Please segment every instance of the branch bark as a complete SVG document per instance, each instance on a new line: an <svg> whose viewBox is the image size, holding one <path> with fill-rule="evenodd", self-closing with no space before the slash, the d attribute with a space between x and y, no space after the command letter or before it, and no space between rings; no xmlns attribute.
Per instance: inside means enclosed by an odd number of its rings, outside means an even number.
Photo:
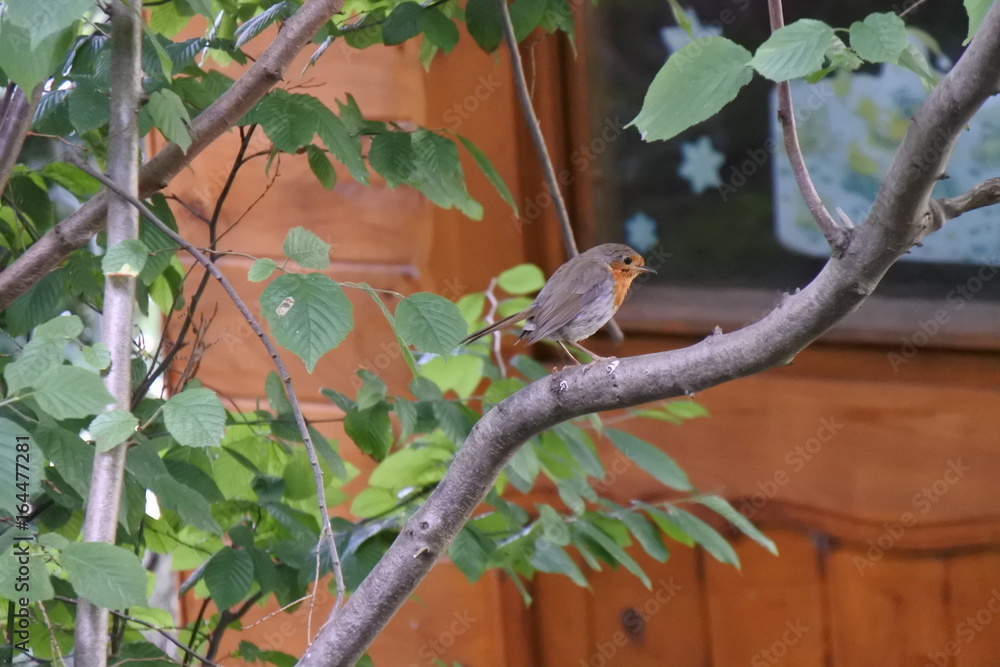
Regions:
<svg viewBox="0 0 1000 667"><path fill-rule="evenodd" d="M43 86L38 84L29 99L22 90L11 83L6 91L10 94L5 96L6 103L0 110L0 193L5 189L11 173L29 130L33 116L41 98Z"/></svg>
<svg viewBox="0 0 1000 667"><path fill-rule="evenodd" d="M777 113L782 130L785 148L790 162L795 180L811 214L831 247L835 258L840 258L851 241L851 231L839 224L831 215L823 203L809 174L798 139L789 81L782 81L777 83L778 108ZM781 0L768 0L770 25L772 32L784 26L783 10Z"/></svg>
<svg viewBox="0 0 1000 667"><path fill-rule="evenodd" d="M927 220L932 218L930 191L945 165L961 130L1000 83L1000 3L993 4L966 53L930 94L916 114L884 178L871 213L840 260L830 260L813 281L802 290L783 299L775 309L758 322L728 334L716 334L688 348L623 359L610 374L603 366L571 369L539 380L500 403L477 423L435 491L406 524L392 546L351 597L334 622L326 626L298 663L303 667L352 666L435 563L487 493L505 464L528 438L563 421L595 411L618 409L694 392L790 362L799 351L860 306L894 262L928 231Z"/></svg>
<svg viewBox="0 0 1000 667"><path fill-rule="evenodd" d="M138 112L142 77L141 63L142 0L113 0L111 7L111 89L108 162L109 178L125 193L136 193L138 188L139 146ZM131 361L137 275L106 275L101 336L111 355L111 365L104 382L115 401L109 408L129 410L131 406ZM105 452L96 452L83 527L83 541L115 543L128 442ZM107 664L109 611L81 598L76 612L74 662L82 667L103 667ZM107 246L138 238L138 214L127 201L115 196L107 203Z"/></svg>
<svg viewBox="0 0 1000 667"><path fill-rule="evenodd" d="M343 0L309 0L287 20L276 38L246 72L236 80L229 90L193 120L190 127L191 145L186 154L174 143L168 144L141 169L139 175L139 195L144 198L165 187L173 177L211 143L232 126L281 80L291 61L325 23L342 8ZM47 233L6 269L0 273L0 310L4 309L45 275L59 266L69 253L87 243L91 237L103 228L109 198L107 192L101 192Z"/></svg>
<svg viewBox="0 0 1000 667"><path fill-rule="evenodd" d="M338 611L345 595L345 587L341 565L332 527L330 523L323 476L315 448L289 372L277 348L230 282L212 260L192 244L172 230L135 197L121 190L107 177L84 164L78 164L82 168L120 197L170 239L184 249L218 281L250 326L269 354L286 391L293 415L306 449L313 473L322 524L320 542L325 543L329 551L336 582L337 596L330 616Z"/></svg>

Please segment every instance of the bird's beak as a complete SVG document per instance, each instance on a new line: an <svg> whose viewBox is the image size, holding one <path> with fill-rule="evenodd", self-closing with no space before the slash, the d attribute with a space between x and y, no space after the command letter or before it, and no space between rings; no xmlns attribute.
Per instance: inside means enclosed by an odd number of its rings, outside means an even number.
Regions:
<svg viewBox="0 0 1000 667"><path fill-rule="evenodd" d="M657 271L647 266L637 266L633 269L639 272L644 273L656 274Z"/></svg>

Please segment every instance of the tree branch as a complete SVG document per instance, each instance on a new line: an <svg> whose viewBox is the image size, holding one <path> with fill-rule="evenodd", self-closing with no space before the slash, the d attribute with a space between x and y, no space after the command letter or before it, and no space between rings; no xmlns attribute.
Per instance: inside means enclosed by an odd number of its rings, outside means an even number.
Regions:
<svg viewBox="0 0 1000 667"><path fill-rule="evenodd" d="M796 182L809 210L832 249L834 257L840 258L851 241L851 231L837 223L825 207L810 177L798 139L793 108L789 81L777 82L778 108L777 114L781 126L786 150ZM769 17L772 32L784 26L783 12L781 0L768 0Z"/></svg>
<svg viewBox="0 0 1000 667"><path fill-rule="evenodd" d="M322 26L342 8L343 0L311 0L299 8L283 25L276 38L246 72L237 79L225 94L192 120L190 128L191 144L186 154L175 143L169 143L139 171L139 196L144 198L165 187L174 176L212 142L232 126L264 96L282 77L292 60ZM59 266L69 253L87 243L91 237L103 228L108 198L107 192L101 192L48 232L0 274L0 310L4 309L45 275Z"/></svg>
<svg viewBox="0 0 1000 667"><path fill-rule="evenodd" d="M930 200L930 209L933 216L928 227L928 233L938 230L949 220L957 217L966 212L995 204L1000 202L1000 178L991 178L981 183L964 193L955 197Z"/></svg>
<svg viewBox="0 0 1000 667"><path fill-rule="evenodd" d="M5 103L0 111L0 193L4 190L31 125L31 121L41 98L43 87L40 83L33 91L30 100L22 90L12 83L6 88Z"/></svg>
<svg viewBox="0 0 1000 667"><path fill-rule="evenodd" d="M108 163L110 179L121 192L134 193L138 190L139 148L138 112L142 78L141 64L142 0L113 0L111 7L111 88ZM110 350L111 362L104 383L115 400L110 409L131 410L131 362L137 275L109 274L105 280L102 325L102 341ZM118 445L109 451L95 452L90 491L88 495L83 528L83 541L115 543L128 442ZM75 633L74 663L82 667L102 667L107 664L108 642L108 610L81 598L77 610ZM107 247L138 238L138 214L127 201L116 197L109 200L107 208Z"/></svg>
<svg viewBox="0 0 1000 667"><path fill-rule="evenodd" d="M555 207L567 258L570 259L580 254L575 238L568 210L560 188L541 128L540 122L534 109L528 86L523 63L506 0L496 0L500 11L505 41L509 53L515 85L520 105L543 171L545 181ZM613 318L605 325L614 342L619 344L624 338L624 333Z"/></svg>
<svg viewBox="0 0 1000 667"><path fill-rule="evenodd" d="M84 164L78 163L79 167L104 184L108 189L122 197L134 207L150 222L169 238L183 248L218 281L262 343L271 359L285 388L292 410L294 419L304 443L313 471L322 523L320 541L325 540L332 562L337 590L337 595L333 610L339 610L345 594L345 588L339 556L330 522L322 470L289 372L273 342L229 281L213 262L192 244L172 230L160 220L138 199L121 191L109 178Z"/></svg>
<svg viewBox="0 0 1000 667"><path fill-rule="evenodd" d="M783 299L775 309L758 322L728 334L716 334L688 348L623 359L611 374L602 366L570 369L536 381L494 407L477 423L434 492L406 524L388 551L350 598L338 617L322 631L298 663L301 667L352 666L434 564L488 492L505 464L525 441L544 430L572 418L597 411L622 408L694 392L790 362L799 351L860 306L894 262L924 233L923 217L930 214L929 194L947 161L959 133L1000 83L1000 3L993 3L965 54L929 95L916 114L888 170L871 213L840 260L830 260L813 281L802 290Z"/></svg>

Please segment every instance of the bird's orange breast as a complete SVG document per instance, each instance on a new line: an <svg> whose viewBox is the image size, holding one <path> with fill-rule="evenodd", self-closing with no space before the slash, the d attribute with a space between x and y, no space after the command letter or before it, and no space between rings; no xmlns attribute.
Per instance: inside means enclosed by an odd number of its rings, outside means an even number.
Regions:
<svg viewBox="0 0 1000 667"><path fill-rule="evenodd" d="M625 300L628 291L637 273L630 268L631 267L611 268L614 281L614 307L616 311Z"/></svg>

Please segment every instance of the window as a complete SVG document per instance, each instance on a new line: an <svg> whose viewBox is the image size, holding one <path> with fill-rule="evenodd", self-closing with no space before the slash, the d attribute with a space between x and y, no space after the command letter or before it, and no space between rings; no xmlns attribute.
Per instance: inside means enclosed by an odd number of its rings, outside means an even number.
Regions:
<svg viewBox="0 0 1000 667"><path fill-rule="evenodd" d="M595 158L588 190L596 243L622 239L647 255L659 273L621 312L626 325L697 332L720 323L727 328L748 322L767 311L780 293L804 286L822 266L830 252L794 184L776 119L773 85L758 75L723 112L667 142L643 143L635 131L619 132ZM863 220L911 114L925 95L920 76L899 67L865 67L855 76L828 76L816 85L794 82L793 98L804 155L815 184L832 214L838 206L857 222ZM968 335L1000 330L1000 278L994 265L1000 262L1000 207L976 210L948 224L889 271L874 299L840 329L840 335L893 341L942 308L949 311L948 324L936 342L984 344L983 336ZM589 137L636 117L647 87L668 56L690 39L674 20L667 2L604 0L588 13L583 64L589 102ZM948 178L938 183L935 196L953 196L1000 172L1000 101L993 98L976 119L951 158ZM967 29L966 14L959 3L927 2L905 16L915 46L935 72L945 71L960 54ZM766 3L747 0L707 0L686 4L697 37L721 34L753 50L770 35ZM823 19L835 27L845 27L874 11L902 11L906 5L855 0L833 3L811 3L800 0L785 2L786 23L804 17Z"/></svg>

